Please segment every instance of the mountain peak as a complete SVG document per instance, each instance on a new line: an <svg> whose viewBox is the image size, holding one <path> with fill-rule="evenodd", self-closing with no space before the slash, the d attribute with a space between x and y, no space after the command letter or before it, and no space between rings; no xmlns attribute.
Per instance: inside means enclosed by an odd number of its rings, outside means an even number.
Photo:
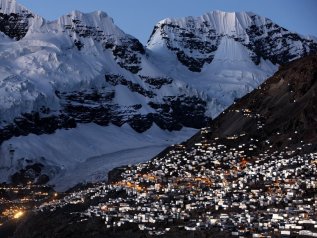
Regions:
<svg viewBox="0 0 317 238"><path fill-rule="evenodd" d="M0 0L0 12L4 14L17 13L21 13L26 12L30 13L30 11L22 5L18 4L16 0Z"/></svg>
<svg viewBox="0 0 317 238"><path fill-rule="evenodd" d="M56 23L64 28L66 25L66 29L68 27L73 28L80 29L81 33L87 26L90 30L92 27L98 31L102 32L107 35L117 35L121 37L125 36L125 33L115 25L113 19L106 13L102 11L96 11L88 13L84 13L77 10L73 11L68 14L61 17L56 21L54 22Z"/></svg>
<svg viewBox="0 0 317 238"><path fill-rule="evenodd" d="M197 17L169 18L162 20L155 26L152 34L148 42L148 48L158 51L162 48L167 47L170 51L175 52L180 62L187 66L190 71L196 72L200 72L205 64L210 64L218 47L223 37L230 37L247 48L254 64L259 65L262 59L268 59L274 64L283 64L291 60L298 58L296 55L305 55L311 51L316 51L316 46L315 41L301 36L286 29L273 22L269 19L255 14L252 12L225 12L216 10ZM293 47L295 43L298 47ZM261 49L257 48L261 45Z"/></svg>
<svg viewBox="0 0 317 238"><path fill-rule="evenodd" d="M72 11L67 15L70 15L76 17L84 17L82 16L91 17L99 17L100 19L105 18L110 18L109 16L106 12L102 11L99 10L88 13L85 13L78 10L74 10Z"/></svg>
<svg viewBox="0 0 317 238"><path fill-rule="evenodd" d="M224 34L233 36L236 35L246 34L246 30L253 24L256 17L257 25L262 24L262 25L271 20L260 16L252 12L227 12L219 10L214 10L216 11L211 11L197 17L192 16L180 18L167 18L160 21L157 26L168 24L176 24L184 28L197 28L205 27L210 28L214 30L219 34Z"/></svg>
<svg viewBox="0 0 317 238"><path fill-rule="evenodd" d="M103 11L98 10L91 13L91 14L99 16L100 18L104 18L109 17L107 13Z"/></svg>

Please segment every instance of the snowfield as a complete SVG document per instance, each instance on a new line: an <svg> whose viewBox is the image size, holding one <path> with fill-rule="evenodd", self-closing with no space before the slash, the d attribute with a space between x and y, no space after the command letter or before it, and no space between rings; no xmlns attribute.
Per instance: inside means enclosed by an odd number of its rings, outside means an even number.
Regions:
<svg viewBox="0 0 317 238"><path fill-rule="evenodd" d="M180 131L175 131L171 132L163 130L154 125L144 133L136 133L128 124L121 127L122 128L112 125L105 127L100 126L93 124L81 124L76 128L67 130L61 129L50 135L34 135L22 136L13 138L3 143L0 147L0 181L8 181L8 177L13 171L17 171L24 168L29 161L41 163L46 166L45 171L51 178L50 184L55 184L57 190L64 190L73 186L81 182L106 179L107 173L110 170L121 165L133 164L146 161L152 158L157 154L170 145L182 142L195 134L197 130L189 128L184 128ZM13 162L14 166L10 168L11 164L9 153L10 149L14 149Z"/></svg>

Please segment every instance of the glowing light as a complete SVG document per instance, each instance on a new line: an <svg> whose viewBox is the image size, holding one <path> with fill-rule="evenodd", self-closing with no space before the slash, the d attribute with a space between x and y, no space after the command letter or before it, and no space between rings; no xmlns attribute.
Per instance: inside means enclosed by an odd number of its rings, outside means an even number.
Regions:
<svg viewBox="0 0 317 238"><path fill-rule="evenodd" d="M24 212L22 211L20 211L16 213L13 218L16 219L18 219L24 215Z"/></svg>

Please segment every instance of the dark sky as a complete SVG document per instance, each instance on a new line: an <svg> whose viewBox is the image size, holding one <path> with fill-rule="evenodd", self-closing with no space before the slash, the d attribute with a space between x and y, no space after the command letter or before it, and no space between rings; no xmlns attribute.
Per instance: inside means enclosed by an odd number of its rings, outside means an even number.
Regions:
<svg viewBox="0 0 317 238"><path fill-rule="evenodd" d="M199 16L205 13L213 10L232 11L250 11L269 18L278 24L292 31L305 35L312 35L317 36L317 0L153 0L57 0L16 0L20 3L27 7L27 8L49 20L53 20L73 10L79 10L83 12L91 12L97 10L101 10L106 12L113 18L115 22L122 30L138 38L142 43L146 43L150 35L155 24L159 21L165 18L170 17Z"/></svg>

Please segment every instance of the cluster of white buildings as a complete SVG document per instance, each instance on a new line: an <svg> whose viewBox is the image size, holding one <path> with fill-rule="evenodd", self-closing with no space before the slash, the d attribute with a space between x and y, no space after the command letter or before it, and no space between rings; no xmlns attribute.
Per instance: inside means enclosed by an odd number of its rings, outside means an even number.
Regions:
<svg viewBox="0 0 317 238"><path fill-rule="evenodd" d="M152 235L161 235L173 229L198 230L207 230L217 228L221 231L230 232L232 236L249 237L304 236L317 237L317 153L300 156L286 149L278 152L265 152L255 157L245 155L257 149L257 140L252 140L248 145L242 144L228 147L223 139L216 138L212 141L197 143L189 151L182 145L176 145L162 158L156 158L149 162L126 167L122 172L120 181L110 184L102 183L91 188L70 194L62 199L40 206L40 210L47 209L52 210L70 204L83 203L91 201L99 201L80 214L79 222L91 217L100 217L108 228L124 229L126 224L135 224L141 230L147 231ZM226 138L227 142L234 140L240 136L233 138Z"/></svg>

